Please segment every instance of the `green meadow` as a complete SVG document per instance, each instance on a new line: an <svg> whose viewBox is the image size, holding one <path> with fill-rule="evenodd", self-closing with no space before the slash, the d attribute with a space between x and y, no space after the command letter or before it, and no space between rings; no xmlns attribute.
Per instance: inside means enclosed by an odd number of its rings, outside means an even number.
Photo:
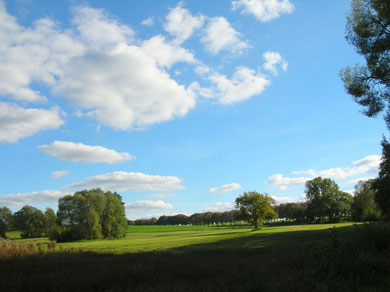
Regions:
<svg viewBox="0 0 390 292"><path fill-rule="evenodd" d="M118 254L149 251L174 251L187 249L212 248L234 249L247 248L259 248L273 245L309 242L317 240L323 231L333 227L338 228L352 226L352 223L338 223L336 224L322 224L300 225L274 226L266 226L259 230L255 231L248 226L215 226L211 227L205 226L161 226L157 225L149 226L129 226L126 236L120 239L89 240L73 242L61 243L57 243L57 250L71 250ZM19 232L8 232L8 237L17 241L26 242L42 243L46 244L51 241L47 238L22 239Z"/></svg>

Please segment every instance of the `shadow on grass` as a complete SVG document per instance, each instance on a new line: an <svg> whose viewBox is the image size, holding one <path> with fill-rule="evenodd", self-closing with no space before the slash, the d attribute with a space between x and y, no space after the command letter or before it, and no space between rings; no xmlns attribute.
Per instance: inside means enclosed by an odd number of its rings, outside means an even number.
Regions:
<svg viewBox="0 0 390 292"><path fill-rule="evenodd" d="M295 231L283 233L248 232L247 236L212 243L191 245L184 248L175 248L165 252L149 252L119 255L88 253L61 253L45 256L37 256L0 261L0 287L5 291L387 291L389 287L388 273L389 261L389 251L385 245L380 248L367 247L358 241L377 233L361 233L355 239L356 227L339 227L336 232L330 230L306 231ZM387 231L377 236L379 242L386 241ZM360 248L356 250L349 245L351 241Z"/></svg>

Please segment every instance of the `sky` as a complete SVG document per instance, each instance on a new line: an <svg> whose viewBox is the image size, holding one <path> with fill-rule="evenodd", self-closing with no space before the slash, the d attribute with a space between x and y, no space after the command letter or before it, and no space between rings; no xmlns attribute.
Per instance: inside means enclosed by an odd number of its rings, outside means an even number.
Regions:
<svg viewBox="0 0 390 292"><path fill-rule="evenodd" d="M144 1L0 0L0 205L16 211L26 204L42 209L50 207L56 210L58 198L84 189L99 188L120 193L125 204L127 218L133 219L182 213L188 215L198 212L232 210L236 197L248 191L265 192L274 197L278 203L304 201L305 182L318 176L334 179L343 191L352 192L357 181L376 177L381 155L380 141L386 130L382 117L370 118L363 115L360 108L346 92L338 75L341 68L364 61L345 40L346 16L350 9L350 1L262 0L176 1L154 0Z"/></svg>

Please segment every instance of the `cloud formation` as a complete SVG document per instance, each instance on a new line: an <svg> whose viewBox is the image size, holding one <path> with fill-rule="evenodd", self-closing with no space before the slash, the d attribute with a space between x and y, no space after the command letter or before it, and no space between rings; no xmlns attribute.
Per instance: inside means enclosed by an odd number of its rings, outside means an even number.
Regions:
<svg viewBox="0 0 390 292"><path fill-rule="evenodd" d="M61 126L64 122L62 119L58 108L54 107L48 110L32 108L24 108L11 103L0 102L0 142L10 143L14 143L23 138L31 136L41 131L51 129L55 129Z"/></svg>
<svg viewBox="0 0 390 292"><path fill-rule="evenodd" d="M273 52L269 51L265 53L264 52L263 56L266 61L266 62L263 66L264 70L271 72L275 77L278 73L277 65L279 65L280 63L281 68L285 71L287 70L288 64L281 56L278 52Z"/></svg>
<svg viewBox="0 0 390 292"><path fill-rule="evenodd" d="M42 191L38 191L29 193L21 193L5 195L0 197L0 206L16 207L23 206L27 204L46 203L56 203L60 197L64 196L68 193L54 190L46 190Z"/></svg>
<svg viewBox="0 0 390 292"><path fill-rule="evenodd" d="M210 188L209 191L215 193L224 193L233 191L241 188L241 185L237 183L232 183L228 184L225 184L219 187L214 188Z"/></svg>
<svg viewBox="0 0 390 292"><path fill-rule="evenodd" d="M214 55L218 53L222 50L229 50L235 53L239 53L244 49L248 48L248 43L240 40L240 33L236 31L224 17L215 17L210 19L204 31L204 34L201 40L205 45L206 51L207 51Z"/></svg>
<svg viewBox="0 0 390 292"><path fill-rule="evenodd" d="M332 168L319 171L310 170L298 171L293 171L292 174L295 175L308 175L305 177L285 177L281 174L276 174L269 177L265 183L276 187L281 190L297 185L303 185L307 181L316 177L320 176L325 178L340 179L345 179L350 177L359 176L365 174L377 174L379 166L381 160L381 156L377 155L369 155L360 160L352 161L353 167L337 168ZM353 180L348 181L347 183L353 183L357 180L359 180L362 178L358 178Z"/></svg>
<svg viewBox="0 0 390 292"><path fill-rule="evenodd" d="M165 31L169 33L175 37L175 44L181 44L186 40L191 37L191 36L195 31L200 29L203 25L205 21L205 16L199 15L193 16L189 10L183 8L183 2L179 2L175 8L171 9L169 13L166 17L166 22L164 26Z"/></svg>
<svg viewBox="0 0 390 292"><path fill-rule="evenodd" d="M98 163L117 163L129 160L135 159L135 157L126 152L120 153L114 150L110 149L100 146L94 146L86 145L81 143L77 143L61 141L54 141L52 144L39 146L38 148L47 154L62 160L77 162Z"/></svg>
<svg viewBox="0 0 390 292"><path fill-rule="evenodd" d="M131 203L126 204L126 206L125 206L127 210L135 210L138 212L152 212L156 211L173 209L173 205L169 203L165 203L165 202L161 200L153 201L147 200L143 200L145 201L138 201Z"/></svg>
<svg viewBox="0 0 390 292"><path fill-rule="evenodd" d="M153 194L148 197L158 199L164 198L167 198L176 197L176 194Z"/></svg>
<svg viewBox="0 0 390 292"><path fill-rule="evenodd" d="M71 173L68 171L53 171L51 174L51 178L56 179L69 175Z"/></svg>
<svg viewBox="0 0 390 292"><path fill-rule="evenodd" d="M235 208L234 203L228 202L219 202L211 206L203 210L206 212L218 212L229 211Z"/></svg>
<svg viewBox="0 0 390 292"><path fill-rule="evenodd" d="M168 191L184 189L181 178L170 176L149 175L141 173L132 172L116 171L117 172L103 174L90 177L85 179L81 182L75 183L63 188L66 189L73 190L90 189L98 187L106 191L129 191L127 190L136 191Z"/></svg>
<svg viewBox="0 0 390 292"><path fill-rule="evenodd" d="M274 19L279 18L283 14L291 14L294 10L294 5L289 2L289 0L238 0L236 1L232 1L233 10L241 10L241 13L246 14L251 14L255 16L259 21L263 22L267 22Z"/></svg>

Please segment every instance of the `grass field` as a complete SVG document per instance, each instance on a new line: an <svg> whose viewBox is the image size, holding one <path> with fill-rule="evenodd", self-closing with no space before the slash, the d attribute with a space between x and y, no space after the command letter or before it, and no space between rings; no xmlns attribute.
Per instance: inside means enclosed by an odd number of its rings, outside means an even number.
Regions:
<svg viewBox="0 0 390 292"><path fill-rule="evenodd" d="M306 225L266 226L259 230L255 231L248 226L227 226L219 227L197 226L129 226L128 231L125 238L113 240L106 240L82 241L57 244L57 249L71 249L79 251L89 251L103 253L111 253L118 254L132 252L157 251L166 251L171 250L175 251L187 249L212 248L234 249L247 248L259 248L274 245L290 243L290 244L306 242L317 240L316 233L326 230L334 226L338 228L348 226L352 226L352 223L340 223L336 224L316 224ZM21 239L19 232L11 232L7 234L10 238L24 242L45 243L49 242L49 238Z"/></svg>
<svg viewBox="0 0 390 292"><path fill-rule="evenodd" d="M6 259L0 259L0 291L7 291L333 291L390 291L390 226L386 224L362 224L343 223L337 224L266 226L262 230L254 231L247 227L153 226L134 226L130 227L125 238L116 240L85 241L57 244L67 251ZM20 239L18 232L8 233L15 241L28 242L48 242L48 239Z"/></svg>

